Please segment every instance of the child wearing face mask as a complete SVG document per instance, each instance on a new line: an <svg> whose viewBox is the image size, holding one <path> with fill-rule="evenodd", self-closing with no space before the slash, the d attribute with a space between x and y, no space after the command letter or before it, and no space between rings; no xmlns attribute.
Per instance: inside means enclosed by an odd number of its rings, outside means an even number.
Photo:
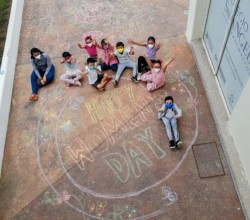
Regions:
<svg viewBox="0 0 250 220"><path fill-rule="evenodd" d="M118 83L122 73L123 72L125 68L132 68L133 70L133 74L131 80L136 83L140 82L136 79L137 73L137 68L136 63L135 63L130 59L129 55L134 55L134 50L132 46L130 49L124 48L124 46L123 42L118 42L116 45L116 49L114 53L114 54L117 58L119 62L118 65L118 69L116 73L114 84L114 87L118 87Z"/></svg>
<svg viewBox="0 0 250 220"><path fill-rule="evenodd" d="M156 54L157 52L160 48L160 43L156 44L156 41L154 37L152 36L148 37L146 44L145 42L138 42L131 39L127 42L141 46L146 47L146 57L153 63L154 63L156 59ZM144 56L139 56L138 59L138 72L137 79L140 80L144 70L145 73L149 68L148 69L148 64Z"/></svg>
<svg viewBox="0 0 250 220"><path fill-rule="evenodd" d="M182 116L182 112L174 102L173 97L171 96L167 96L164 101L164 103L160 109L158 111L158 118L162 120L165 126L167 134L169 141L170 146L169 146L171 149L176 148L180 148L182 147L182 143L179 136L179 132L177 123L177 119L181 117ZM173 129L174 137L173 139L172 131Z"/></svg>
<svg viewBox="0 0 250 220"><path fill-rule="evenodd" d="M114 54L114 47L109 43L107 38L105 38L101 40L101 44L100 47L103 51L102 59L103 63L101 65L101 69L103 70L107 70L111 68L113 71L117 71L118 66L117 65L118 62L117 59Z"/></svg>
<svg viewBox="0 0 250 220"><path fill-rule="evenodd" d="M167 60L162 66L161 61L157 60L153 63L152 64L151 60L146 57L146 55L145 54L145 58L148 63L151 70L142 75L141 80L142 81L147 83L147 85L146 87L148 91L153 91L165 85L165 73L167 69L167 68L174 59L174 57L172 57L168 60Z"/></svg>
<svg viewBox="0 0 250 220"><path fill-rule="evenodd" d="M81 49L85 49L87 52L90 58L96 59L95 60L97 63L98 55L97 48L97 44L96 40L94 40L92 39L92 35L87 35L84 37L85 45L83 45L79 43L78 42L78 47Z"/></svg>
<svg viewBox="0 0 250 220"><path fill-rule="evenodd" d="M111 77L109 77L106 72L104 74L99 70L95 61L96 60L92 58L88 58L87 61L87 65L85 70L83 74L87 74L89 82L89 84L96 88L97 89L104 92L106 84L113 78Z"/></svg>
<svg viewBox="0 0 250 220"><path fill-rule="evenodd" d="M72 55L68 52L66 51L62 53L62 57L63 57L61 61L60 62L61 64L65 64L66 69L67 69L66 73L61 76L60 79L66 83L67 83L68 86L72 85L81 86L81 84L80 80L82 79L83 75L82 71L76 63L76 58L72 57Z"/></svg>

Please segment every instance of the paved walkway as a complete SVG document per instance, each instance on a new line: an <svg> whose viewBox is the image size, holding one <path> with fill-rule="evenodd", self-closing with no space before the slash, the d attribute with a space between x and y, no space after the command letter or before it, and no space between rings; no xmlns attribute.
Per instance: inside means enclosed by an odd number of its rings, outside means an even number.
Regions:
<svg viewBox="0 0 250 220"><path fill-rule="evenodd" d="M74 0L68 1L64 0L42 1L34 0L25 2L22 30L7 140L5 150L2 178L0 182L0 219L133 219L177 220L182 219L194 220L209 219L241 220L245 219L232 181L206 97L190 48L186 41L185 34L187 18L188 0L156 0L152 1L136 0L106 0L80 1ZM130 38L144 42L151 34L163 45L157 56L165 60L174 53L176 59L166 75L166 85L156 92L148 93L143 83L134 84L130 81L131 71L126 70L117 89L109 82L105 92L101 93L89 86L85 77L83 87L67 87L57 79L65 70L59 63L61 53L66 50L76 55L82 66L87 56L85 52L77 48L77 43L82 40L83 33L90 33L99 40L107 36L114 45L119 39L125 42ZM29 50L34 46L46 51L51 57L56 67L57 78L51 86L41 89L39 101L32 103L27 100L30 94L29 76L32 69L29 60ZM157 119L156 113L166 95L172 95L183 111L183 116L178 122L184 146L181 150L170 150L163 123ZM135 62L139 55L144 53L143 48L135 47ZM114 75L110 70L109 74Z"/></svg>

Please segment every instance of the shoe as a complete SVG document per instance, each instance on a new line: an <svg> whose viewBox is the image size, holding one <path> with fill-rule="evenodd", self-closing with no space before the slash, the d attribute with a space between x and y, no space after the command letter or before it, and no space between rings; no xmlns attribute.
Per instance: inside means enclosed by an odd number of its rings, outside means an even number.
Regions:
<svg viewBox="0 0 250 220"><path fill-rule="evenodd" d="M80 81L77 81L73 84L80 87L82 86L80 85L82 85Z"/></svg>
<svg viewBox="0 0 250 220"><path fill-rule="evenodd" d="M118 81L115 80L114 83L114 87L117 88L118 86Z"/></svg>
<svg viewBox="0 0 250 220"><path fill-rule="evenodd" d="M141 79L142 73L139 72L137 75L137 80L140 81Z"/></svg>
<svg viewBox="0 0 250 220"><path fill-rule="evenodd" d="M38 95L34 94L32 94L29 99L31 101L37 101L38 99Z"/></svg>
<svg viewBox="0 0 250 220"><path fill-rule="evenodd" d="M106 80L107 84L111 79L112 81L112 77L108 76Z"/></svg>
<svg viewBox="0 0 250 220"><path fill-rule="evenodd" d="M169 140L170 147L169 145L170 149L174 149L175 147L174 141L172 139L170 142Z"/></svg>
<svg viewBox="0 0 250 220"><path fill-rule="evenodd" d="M136 83L140 82L139 81L139 79L138 81L136 77L132 77L131 80Z"/></svg>
<svg viewBox="0 0 250 220"><path fill-rule="evenodd" d="M175 147L179 149L180 148L181 148L183 143L179 140L179 141L176 142Z"/></svg>

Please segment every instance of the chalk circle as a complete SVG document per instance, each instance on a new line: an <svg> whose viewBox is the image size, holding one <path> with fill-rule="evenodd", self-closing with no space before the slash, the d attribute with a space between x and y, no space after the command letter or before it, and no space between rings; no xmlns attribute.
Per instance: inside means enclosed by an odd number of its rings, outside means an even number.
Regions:
<svg viewBox="0 0 250 220"><path fill-rule="evenodd" d="M71 182L74 186L84 193L90 195L99 199L107 199L111 200L116 199L121 199L138 196L143 193L162 184L174 174L182 164L191 148L198 134L199 127L198 118L197 108L195 106L194 110L195 114L195 133L193 138L189 145L187 146L186 150L181 159L171 171L165 176L157 182L149 186L137 191L134 191L121 194L102 194L89 189L80 185L76 184L73 178L69 174L65 168L60 154L57 137L55 134L55 139L57 151L61 165L67 177ZM41 162L40 154L39 139L39 129L42 118L43 113L46 108L46 105L41 112L40 117L38 121L36 142L37 152L38 165L41 172L44 178L47 183L55 193L61 196L61 193L55 188L43 169ZM154 217L164 213L167 207L178 200L178 195L174 192L169 193L171 189L167 190L165 187L165 195L168 194L168 199L171 203L165 206L165 208L157 210L143 216L140 216L132 219L136 220L145 219ZM64 201L67 205L76 211L81 213L89 217L96 219L103 219L105 218L95 216L72 204L68 201ZM58 122L61 115L65 106L69 103L72 97L68 99L68 100L62 109L57 120L56 124L56 135L58 129ZM187 87L183 82L179 81L185 89L191 98L193 98L191 93ZM144 90L145 86L140 85ZM80 102L84 99L80 98ZM130 79L124 78L128 81Z"/></svg>

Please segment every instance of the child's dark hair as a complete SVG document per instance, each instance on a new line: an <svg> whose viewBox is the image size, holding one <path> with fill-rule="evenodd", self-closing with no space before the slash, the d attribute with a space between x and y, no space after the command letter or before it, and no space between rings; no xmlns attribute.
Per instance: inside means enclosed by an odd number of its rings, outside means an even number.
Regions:
<svg viewBox="0 0 250 220"><path fill-rule="evenodd" d="M171 100L173 102L174 101L172 96L169 96L165 97L165 101L164 99L165 103L167 100Z"/></svg>
<svg viewBox="0 0 250 220"><path fill-rule="evenodd" d="M105 40L107 39L105 38L101 40L101 44L103 47L106 43Z"/></svg>
<svg viewBox="0 0 250 220"><path fill-rule="evenodd" d="M68 52L66 51L62 53L62 57L64 58L73 56Z"/></svg>
<svg viewBox="0 0 250 220"><path fill-rule="evenodd" d="M158 59L154 61L156 62L152 63L154 64L158 63L161 67L162 61Z"/></svg>
<svg viewBox="0 0 250 220"><path fill-rule="evenodd" d="M87 60L87 64L94 63L97 61L93 58L89 57Z"/></svg>
<svg viewBox="0 0 250 220"><path fill-rule="evenodd" d="M120 47L120 46L124 47L124 43L122 42L118 42L116 45L116 47Z"/></svg>
<svg viewBox="0 0 250 220"><path fill-rule="evenodd" d="M37 48L33 48L30 50L31 58L32 59L36 58L33 56L34 53L39 52L41 55L43 52Z"/></svg>
<svg viewBox="0 0 250 220"><path fill-rule="evenodd" d="M155 44L155 37L151 36L149 36L147 40L147 41L151 41L150 40L154 42Z"/></svg>

